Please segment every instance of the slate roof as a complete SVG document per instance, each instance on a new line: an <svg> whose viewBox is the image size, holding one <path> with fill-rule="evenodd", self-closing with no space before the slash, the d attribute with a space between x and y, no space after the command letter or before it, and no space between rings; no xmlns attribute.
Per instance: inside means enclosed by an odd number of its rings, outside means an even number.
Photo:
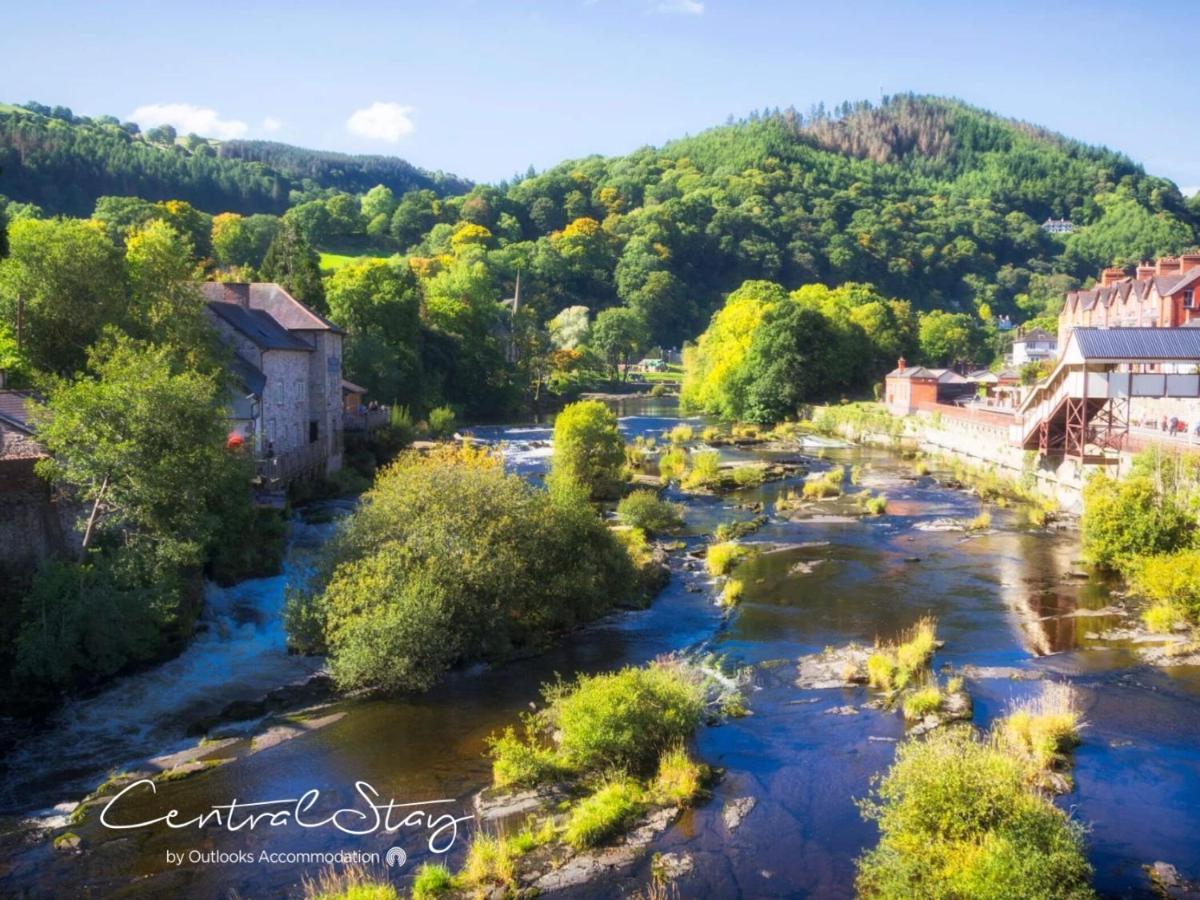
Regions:
<svg viewBox="0 0 1200 900"><path fill-rule="evenodd" d="M262 350L296 350L312 352L313 347L291 333L268 313L259 309L246 309L237 304L210 300L207 305L212 312L251 341Z"/></svg>
<svg viewBox="0 0 1200 900"><path fill-rule="evenodd" d="M1083 358L1097 360L1153 360L1160 361L1193 360L1200 361L1200 329L1190 328L1159 328L1153 327L1111 328L1075 327L1071 333Z"/></svg>
<svg viewBox="0 0 1200 900"><path fill-rule="evenodd" d="M1039 328L1025 333L1014 338L1014 343L1024 343L1036 341L1056 341L1056 337Z"/></svg>
<svg viewBox="0 0 1200 900"><path fill-rule="evenodd" d="M341 384L342 390L349 393L361 394L364 395L368 393L366 389L351 382L345 379L342 379Z"/></svg>
<svg viewBox="0 0 1200 900"><path fill-rule="evenodd" d="M250 283L249 288L249 301L251 309L261 310L267 313L285 328L292 331L301 330L330 331L344 334L341 329L319 314L294 298L285 290L276 283Z"/></svg>
<svg viewBox="0 0 1200 900"><path fill-rule="evenodd" d="M898 368L889 373L886 378L923 379L935 380L939 377L937 373L924 367L918 366L914 367L906 367L903 371Z"/></svg>
<svg viewBox="0 0 1200 900"><path fill-rule="evenodd" d="M40 402L29 392L8 389L0 390L0 421L9 426L27 434L33 434L34 430L30 422L29 405Z"/></svg>
<svg viewBox="0 0 1200 900"><path fill-rule="evenodd" d="M230 364L230 371L244 389L258 397L262 396L266 386L266 376L255 366L241 357L235 354Z"/></svg>

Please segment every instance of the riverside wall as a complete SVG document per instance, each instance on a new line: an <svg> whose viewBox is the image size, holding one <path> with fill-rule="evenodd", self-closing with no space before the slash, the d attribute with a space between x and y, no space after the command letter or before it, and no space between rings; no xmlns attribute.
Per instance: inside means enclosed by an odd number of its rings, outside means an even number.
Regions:
<svg viewBox="0 0 1200 900"><path fill-rule="evenodd" d="M944 454L958 458L972 466L982 468L992 467L1016 481L1031 475L1039 493L1055 500L1063 511L1078 513L1082 510L1082 487L1096 468L1124 469L1127 464L1125 457L1116 465L1103 466L1085 465L1073 460L1064 460L1056 464L1013 444L1011 435L1012 417L1003 413L953 407L941 404L924 404L908 415L895 417L903 423L898 437L883 432L861 435L842 434L863 443L921 451L930 454Z"/></svg>

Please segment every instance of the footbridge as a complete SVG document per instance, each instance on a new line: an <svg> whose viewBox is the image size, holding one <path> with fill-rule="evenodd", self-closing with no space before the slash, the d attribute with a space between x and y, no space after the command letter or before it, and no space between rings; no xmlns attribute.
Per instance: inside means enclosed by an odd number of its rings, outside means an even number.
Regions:
<svg viewBox="0 0 1200 900"><path fill-rule="evenodd" d="M1200 398L1200 328L1113 328L1075 327L1051 374L1031 390L1020 406L1015 428L1018 445L1046 456L1071 458L1090 463L1111 463L1128 442L1131 401L1137 398Z"/></svg>

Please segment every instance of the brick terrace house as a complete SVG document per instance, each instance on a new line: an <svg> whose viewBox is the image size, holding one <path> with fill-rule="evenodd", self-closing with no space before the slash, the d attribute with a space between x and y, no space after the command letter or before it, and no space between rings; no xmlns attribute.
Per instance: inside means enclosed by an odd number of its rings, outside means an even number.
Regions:
<svg viewBox="0 0 1200 900"><path fill-rule="evenodd" d="M1132 276L1123 268L1113 267L1103 270L1098 284L1093 289L1068 292L1058 321L1058 348L1065 348L1071 330L1075 327L1177 327L1200 322L1200 306L1197 302L1200 291L1200 252L1177 257L1163 257L1153 265L1139 265Z"/></svg>
<svg viewBox="0 0 1200 900"><path fill-rule="evenodd" d="M313 464L330 473L342 467L342 331L274 283L203 283L209 316L236 356L231 367L239 385L231 399L231 430L253 447L258 457L276 460L286 470L292 463Z"/></svg>

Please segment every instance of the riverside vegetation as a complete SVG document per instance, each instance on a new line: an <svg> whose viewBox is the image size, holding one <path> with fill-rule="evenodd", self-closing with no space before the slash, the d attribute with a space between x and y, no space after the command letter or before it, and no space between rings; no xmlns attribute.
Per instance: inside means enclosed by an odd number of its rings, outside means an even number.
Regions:
<svg viewBox="0 0 1200 900"><path fill-rule="evenodd" d="M1194 632L1200 625L1200 532L1197 528L1197 512L1200 508L1200 455L1149 450L1137 455L1127 476L1118 480L1101 473L1093 476L1084 489L1085 510L1082 520L1084 552L1092 563L1125 575L1133 592L1150 602L1142 617L1150 631L1168 633L1178 629L1194 631L1191 640L1174 649L1180 654L1192 651L1200 642Z"/></svg>
<svg viewBox="0 0 1200 900"><path fill-rule="evenodd" d="M586 486L560 479L549 492L537 489L518 476L504 473L501 459L482 451L447 446L428 456L407 452L380 473L374 485L324 548L309 581L290 596L286 619L290 640L299 650L328 653L335 680L345 688L428 689L450 666L476 660L499 661L538 647L554 634L590 620L617 605L642 605L648 600L626 548L590 507Z"/></svg>

